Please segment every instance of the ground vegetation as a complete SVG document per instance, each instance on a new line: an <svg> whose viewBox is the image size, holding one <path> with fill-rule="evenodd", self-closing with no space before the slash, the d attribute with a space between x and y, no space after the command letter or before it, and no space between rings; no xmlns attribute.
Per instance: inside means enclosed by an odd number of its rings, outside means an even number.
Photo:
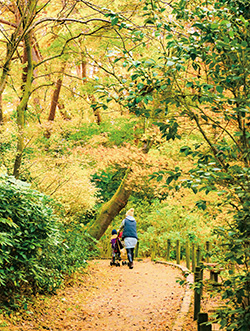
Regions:
<svg viewBox="0 0 250 331"><path fill-rule="evenodd" d="M86 260L96 251L97 245L101 251L109 244L109 236L113 227L117 228L124 217L126 208L135 207L141 241L140 251L143 257L149 256L152 242L157 241L159 255L164 256L165 241L170 238L202 243L208 238L217 243L213 253L221 267L229 271L219 291L228 308L217 312L218 322L229 330L247 330L249 326L249 82L249 1L227 0L215 1L179 1L168 3L144 0L139 3L124 1L109 4L93 1L31 1L0 1L1 17L0 127L1 178L3 194L1 205L1 261L3 269L2 286L13 290L2 306L16 308L27 304L23 296L16 300L26 283L25 292L33 295L40 291L53 291ZM44 223L44 237L35 246L29 236L20 244L19 231L35 235ZM46 262L54 266L51 270L56 281L52 283L40 274L44 271L43 256ZM15 255L15 245L19 243L26 252L23 256ZM17 214L16 197L20 198L21 214ZM14 268L19 270L12 279L9 272ZM33 274L27 268L34 263ZM47 203L52 199L51 209L47 209ZM54 254L40 254L40 250Z"/></svg>

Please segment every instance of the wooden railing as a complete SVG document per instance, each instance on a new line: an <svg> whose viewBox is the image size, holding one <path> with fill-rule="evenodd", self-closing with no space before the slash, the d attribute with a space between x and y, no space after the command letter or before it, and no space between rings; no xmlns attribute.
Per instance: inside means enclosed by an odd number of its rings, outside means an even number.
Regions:
<svg viewBox="0 0 250 331"><path fill-rule="evenodd" d="M200 286L194 286L194 314L193 318L197 323L197 331L212 331L212 325L207 323L209 319L208 312L201 312L202 309L201 304L201 300L203 292L202 284L203 278L203 269L206 268L209 270L210 276L210 281L218 286L218 276L222 270L221 268L218 268L217 263L210 263L211 243L207 240L203 245L203 246L192 243L190 244L187 240L185 244L185 249L183 254L184 258L182 260L186 264L186 268L192 272L194 276L194 284L200 284ZM175 246L176 264L180 266L181 260L181 247L180 240L176 240L176 242L171 245L171 242L168 238L166 245L166 260L168 261L172 260L170 258L172 250L171 251L172 246ZM154 260L156 259L156 246L152 244L151 251L151 259Z"/></svg>
<svg viewBox="0 0 250 331"><path fill-rule="evenodd" d="M186 261L186 267L193 272L195 272L195 269L198 264L202 261L207 262L207 264L210 260L209 254L211 250L211 243L207 240L203 246L203 247L199 244L191 243L191 245L189 241L186 241L184 245L185 249L183 255L185 256L184 260ZM174 243L175 245L175 249L176 263L180 265L181 257L181 242L178 238ZM169 238L166 243L166 256L164 257L166 261L170 261L171 259L170 257L171 255L173 244ZM151 248L151 259L153 260L155 259L157 255L155 242L153 242ZM204 254L201 253L203 252Z"/></svg>

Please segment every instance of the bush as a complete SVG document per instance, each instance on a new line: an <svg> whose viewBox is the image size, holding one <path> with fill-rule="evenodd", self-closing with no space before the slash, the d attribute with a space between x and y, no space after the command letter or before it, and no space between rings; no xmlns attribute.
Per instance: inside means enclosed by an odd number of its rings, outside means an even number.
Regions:
<svg viewBox="0 0 250 331"><path fill-rule="evenodd" d="M159 257L166 257L167 239L171 239L171 258L175 258L175 247L177 238L181 241L181 256L184 257L185 253L184 243L188 238L191 243L195 243L204 244L207 239L212 237L210 228L207 224L208 218L199 211L188 210L187 206L185 209L181 206L174 206L166 202L164 203L160 203L155 200L153 205L148 205L144 202L139 206L135 206L138 231L138 235L140 240L140 245L139 254L142 256L150 256L153 243L155 244L157 250L155 254Z"/></svg>
<svg viewBox="0 0 250 331"><path fill-rule="evenodd" d="M56 224L56 220L53 214L48 197L36 191L30 189L28 184L17 180L13 177L4 176L0 178L0 197L1 201L0 218L1 227L0 240L1 249L0 264L0 286L1 300L5 301L14 306L16 305L14 298L17 293L28 292L33 294L39 291L43 287L44 279L47 279L48 287L54 287L55 280L61 276L51 275L51 270L40 262L45 248L49 246L56 246L59 242L59 233Z"/></svg>
<svg viewBox="0 0 250 331"><path fill-rule="evenodd" d="M79 228L73 228L59 223L53 212L51 205L52 201L45 195L31 189L27 183L15 179L14 177L2 176L0 179L0 197L1 201L0 212L0 222L1 226L0 239L0 246L1 250L0 261L0 300L4 306L8 306L12 308L20 308L27 298L38 293L53 293L62 283L66 275L70 275L78 268L86 264L86 260L90 254L94 254L93 245L93 241L88 238Z"/></svg>
<svg viewBox="0 0 250 331"><path fill-rule="evenodd" d="M115 145L119 147L123 145L125 141L126 142L132 142L135 138L134 136L135 134L134 128L137 122L133 121L129 121L123 118L119 119L114 119L111 121L102 121L99 126L95 123L88 123L82 124L80 128L75 132L68 135L67 140L74 141L78 144L82 145L86 143L95 136L104 136L108 139L105 144L107 147L111 147ZM137 130L137 134L139 134L139 130Z"/></svg>

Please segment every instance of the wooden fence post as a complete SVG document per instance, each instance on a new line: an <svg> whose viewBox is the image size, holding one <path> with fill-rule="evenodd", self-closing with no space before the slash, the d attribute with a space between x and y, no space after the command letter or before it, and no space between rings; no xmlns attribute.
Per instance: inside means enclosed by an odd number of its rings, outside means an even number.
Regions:
<svg viewBox="0 0 250 331"><path fill-rule="evenodd" d="M198 245L197 250L197 265L198 267L201 261L201 250L200 245Z"/></svg>
<svg viewBox="0 0 250 331"><path fill-rule="evenodd" d="M167 239L167 245L166 260L169 261L170 259L170 254L171 240L169 239Z"/></svg>
<svg viewBox="0 0 250 331"><path fill-rule="evenodd" d="M212 331L212 325L208 325L202 324L208 322L208 314L206 313L198 313L197 321L198 327L198 331Z"/></svg>
<svg viewBox="0 0 250 331"><path fill-rule="evenodd" d="M189 271L190 268L190 249L189 240L187 240L186 243L186 266Z"/></svg>
<svg viewBox="0 0 250 331"><path fill-rule="evenodd" d="M194 320L197 320L198 316L199 311L200 313L201 297L202 293L202 289L201 287L196 289L194 289ZM196 267L195 269L194 278L195 288L197 285L196 283L200 282L202 279L202 271L200 267Z"/></svg>
<svg viewBox="0 0 250 331"><path fill-rule="evenodd" d="M179 238L176 242L176 263L179 264L180 264L180 242Z"/></svg>
<svg viewBox="0 0 250 331"><path fill-rule="evenodd" d="M153 261L155 259L156 253L156 243L154 240L151 247L151 260Z"/></svg>
<svg viewBox="0 0 250 331"><path fill-rule="evenodd" d="M195 272L196 264L196 254L195 243L192 243L192 270L193 274Z"/></svg>
<svg viewBox="0 0 250 331"><path fill-rule="evenodd" d="M208 241L206 241L206 251L207 255L206 258L206 262L209 263L210 261L209 253L211 248L210 242Z"/></svg>
<svg viewBox="0 0 250 331"><path fill-rule="evenodd" d="M139 241L138 239L137 244L135 250L135 256L137 259L138 255L139 245Z"/></svg>

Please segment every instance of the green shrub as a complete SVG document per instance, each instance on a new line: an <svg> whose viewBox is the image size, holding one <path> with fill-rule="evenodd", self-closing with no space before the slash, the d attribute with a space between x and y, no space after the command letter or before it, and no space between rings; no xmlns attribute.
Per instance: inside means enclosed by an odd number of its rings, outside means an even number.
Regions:
<svg viewBox="0 0 250 331"><path fill-rule="evenodd" d="M95 123L83 123L79 129L74 131L73 133L69 133L67 139L67 140L74 141L78 143L82 144L86 142L90 139L95 135L99 135L101 133L100 131L100 127Z"/></svg>
<svg viewBox="0 0 250 331"><path fill-rule="evenodd" d="M86 265L88 259L95 257L98 253L96 246L96 242L86 231L84 224L79 224L76 222L69 223L61 224L59 226L60 232L63 238L64 238L62 244L63 249L57 250L53 263L58 263L58 269L62 270L65 274L70 275L80 268Z"/></svg>
<svg viewBox="0 0 250 331"><path fill-rule="evenodd" d="M134 128L137 122L133 121L129 121L126 119L122 118L118 118L113 120L109 121L102 122L100 127L101 131L102 132L108 134L108 141L109 141L108 145L111 146L115 145L119 147L120 146L124 144L124 142L128 143L133 141L135 139L134 135L135 133ZM137 134L140 134L142 130L137 129Z"/></svg>
<svg viewBox="0 0 250 331"><path fill-rule="evenodd" d="M40 262L44 249L50 246L56 246L59 242L59 233L56 224L56 220L53 214L48 197L36 191L30 189L28 184L17 180L13 177L4 176L0 178L0 197L1 201L0 210L0 221L1 225L0 242L1 247L0 264L0 286L1 300L6 301L15 306L14 299L16 293L20 293L25 291L33 294L39 291L43 287L44 279L47 278L48 287L54 287L54 283L58 284L59 275L51 275L49 268L41 264Z"/></svg>
<svg viewBox="0 0 250 331"><path fill-rule="evenodd" d="M53 293L62 283L66 275L70 275L78 268L85 265L88 257L95 252L93 245L93 241L88 240L88 236L78 227L60 224L53 213L51 206L52 201L45 195L30 189L29 184L15 179L14 177L2 176L0 179L0 221L1 225L0 240L0 300L2 305L14 308L19 308L25 301L25 299L37 293L42 293L46 292Z"/></svg>
<svg viewBox="0 0 250 331"><path fill-rule="evenodd" d="M181 206L173 206L168 203L160 203L155 200L153 205L148 205L144 202L139 205L135 205L138 233L140 241L140 247L139 252L140 256L150 256L153 243L155 243L156 249L156 255L159 257L165 257L167 249L167 240L171 239L171 258L175 259L175 254L176 240L179 239L181 244L181 257L185 257L185 249L184 245L187 239L192 243L204 243L210 237L212 237L210 232L211 230L207 225L207 218L204 214L201 218L202 212L199 211L193 212Z"/></svg>
<svg viewBox="0 0 250 331"><path fill-rule="evenodd" d="M129 120L122 118L114 119L110 121L102 121L99 126L95 123L86 123L82 124L78 130L73 133L68 133L67 140L74 141L78 143L83 144L89 141L92 137L96 135L100 135L104 134L107 138L107 142L105 145L108 147L114 146L112 145L120 146L124 144L124 142L130 142L134 140L134 127L137 122L131 121L127 121Z"/></svg>

